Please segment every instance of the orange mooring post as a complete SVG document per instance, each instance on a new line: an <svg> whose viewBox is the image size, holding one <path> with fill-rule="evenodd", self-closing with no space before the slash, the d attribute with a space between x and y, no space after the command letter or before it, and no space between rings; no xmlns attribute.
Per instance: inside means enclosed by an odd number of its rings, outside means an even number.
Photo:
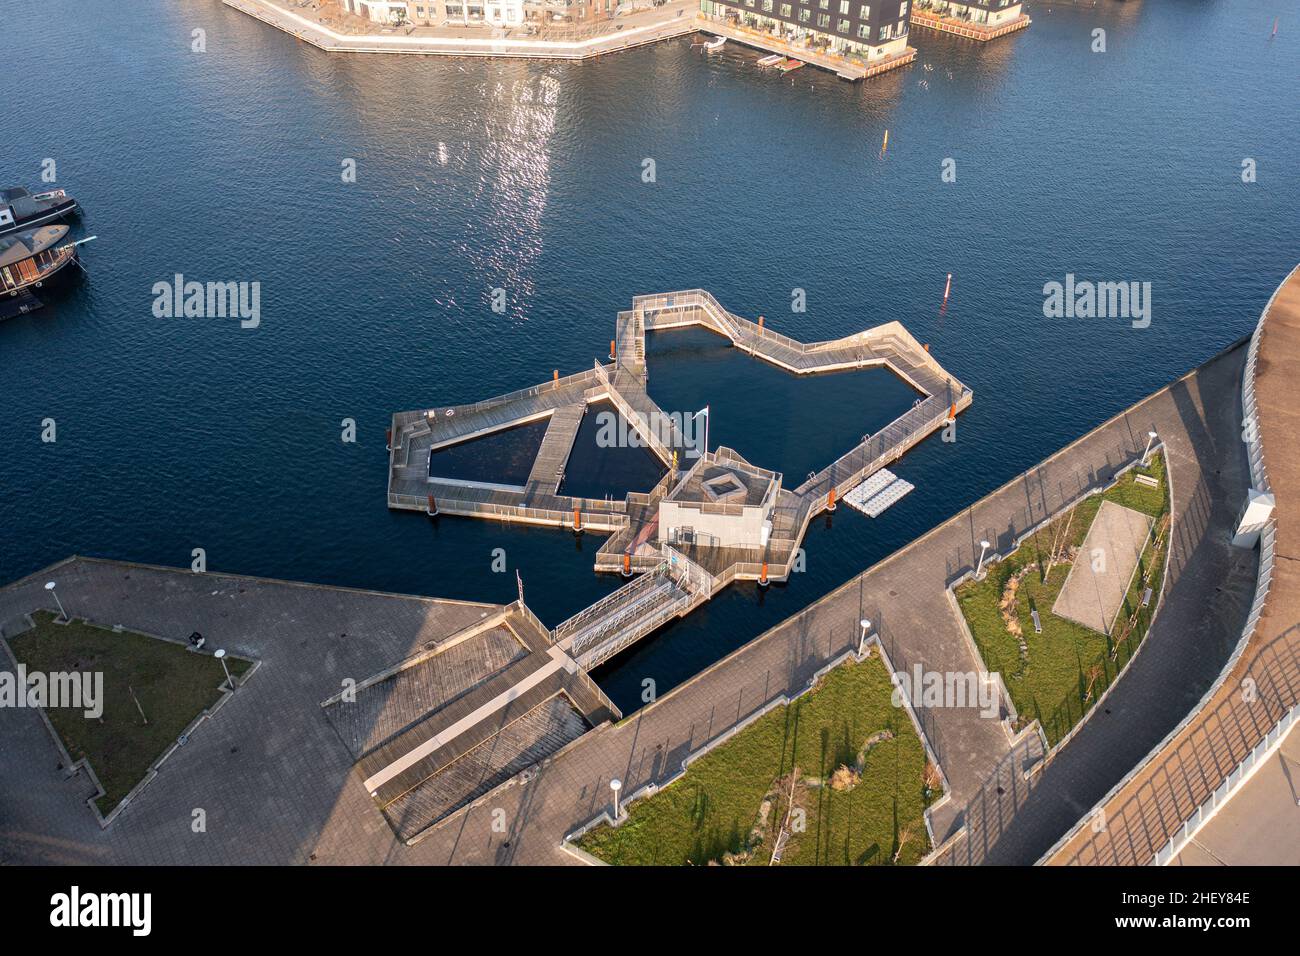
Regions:
<svg viewBox="0 0 1300 956"><path fill-rule="evenodd" d="M760 329L763 329L765 324L765 318L761 314L758 318L758 325Z"/></svg>
<svg viewBox="0 0 1300 956"><path fill-rule="evenodd" d="M389 427L386 431L386 450L391 451L391 439L392 431Z"/></svg>
<svg viewBox="0 0 1300 956"><path fill-rule="evenodd" d="M559 377L558 373L558 369L554 369L556 370L553 370L553 381L558 381Z"/></svg>
<svg viewBox="0 0 1300 956"><path fill-rule="evenodd" d="M760 586L768 586L768 562L762 562L760 576L758 582Z"/></svg>
<svg viewBox="0 0 1300 956"><path fill-rule="evenodd" d="M631 577L632 573L631 569L630 554L625 552L623 556L623 568L622 573L625 578Z"/></svg>
<svg viewBox="0 0 1300 956"><path fill-rule="evenodd" d="M616 360L616 345L615 340L610 340L610 351L609 358L611 361Z"/></svg>
<svg viewBox="0 0 1300 956"><path fill-rule="evenodd" d="M438 516L438 511L434 494L428 494L428 500L427 513L431 516Z"/></svg>
<svg viewBox="0 0 1300 956"><path fill-rule="evenodd" d="M836 490L833 485L829 493L827 510L833 513L836 509Z"/></svg>
<svg viewBox="0 0 1300 956"><path fill-rule="evenodd" d="M580 533L582 531L581 522L581 513L579 507L574 507L574 529L576 533Z"/></svg>
<svg viewBox="0 0 1300 956"><path fill-rule="evenodd" d="M949 415L950 420L955 420L956 412L955 402L950 407L950 417Z"/></svg>
<svg viewBox="0 0 1300 956"><path fill-rule="evenodd" d="M924 349L928 354L930 350L930 344L925 342L924 347Z"/></svg>

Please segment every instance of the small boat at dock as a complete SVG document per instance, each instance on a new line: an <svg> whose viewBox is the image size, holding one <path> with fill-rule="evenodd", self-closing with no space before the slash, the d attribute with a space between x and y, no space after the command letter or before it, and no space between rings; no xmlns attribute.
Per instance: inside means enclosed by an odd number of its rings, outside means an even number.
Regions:
<svg viewBox="0 0 1300 956"><path fill-rule="evenodd" d="M0 319L38 309L42 303L33 294L33 290L41 288L65 268L78 260L77 247L92 240L94 236L74 242L63 242L70 228L65 225L51 225L0 237Z"/></svg>
<svg viewBox="0 0 1300 956"><path fill-rule="evenodd" d="M776 68L783 73L791 72L805 66L805 62L791 58L785 58L782 62L778 64Z"/></svg>
<svg viewBox="0 0 1300 956"><path fill-rule="evenodd" d="M49 223L73 213L78 207L77 202L62 189L55 189L33 195L22 187L0 188L0 236L23 230L29 230Z"/></svg>
<svg viewBox="0 0 1300 956"><path fill-rule="evenodd" d="M775 66L785 60L782 54L772 54L761 58L757 62L757 66L764 68Z"/></svg>
<svg viewBox="0 0 1300 956"><path fill-rule="evenodd" d="M726 44L726 37L720 37L716 37L712 40L707 42L703 45L705 50L711 53L719 50Z"/></svg>

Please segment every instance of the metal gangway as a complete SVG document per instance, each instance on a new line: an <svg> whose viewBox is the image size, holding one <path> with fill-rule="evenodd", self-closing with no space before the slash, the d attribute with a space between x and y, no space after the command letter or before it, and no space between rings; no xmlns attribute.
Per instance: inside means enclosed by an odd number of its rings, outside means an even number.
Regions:
<svg viewBox="0 0 1300 956"><path fill-rule="evenodd" d="M584 668L589 669L602 663L672 619L685 614L711 597L716 583L714 577L698 564L669 546L663 546L659 549L665 558L654 570L644 574L557 626L553 632L553 641Z"/></svg>

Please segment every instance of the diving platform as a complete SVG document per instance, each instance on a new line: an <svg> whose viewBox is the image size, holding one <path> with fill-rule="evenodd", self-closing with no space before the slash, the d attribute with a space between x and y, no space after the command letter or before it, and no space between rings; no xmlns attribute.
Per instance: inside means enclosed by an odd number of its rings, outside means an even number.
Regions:
<svg viewBox="0 0 1300 956"><path fill-rule="evenodd" d="M595 569L631 577L630 582L548 633L551 644L581 670L597 666L669 621L690 612L732 581L783 582L792 572L810 521L969 407L974 395L896 320L842 338L806 344L727 310L708 291L696 289L633 298L632 308L617 314L609 362L595 361L590 369L481 402L396 413L390 430L388 504L391 509L494 519L608 534L595 556ZM686 327L704 327L753 357L796 375L826 374L872 367L886 367L919 393L910 410L792 489L781 474L748 462L732 448L702 449L683 432L683 422L661 409L647 392L646 336L651 332ZM586 411L593 402L611 403L667 471L650 491L629 493L621 500L599 500L563 494L565 471ZM431 475L433 452L546 419L545 432L523 485Z"/></svg>

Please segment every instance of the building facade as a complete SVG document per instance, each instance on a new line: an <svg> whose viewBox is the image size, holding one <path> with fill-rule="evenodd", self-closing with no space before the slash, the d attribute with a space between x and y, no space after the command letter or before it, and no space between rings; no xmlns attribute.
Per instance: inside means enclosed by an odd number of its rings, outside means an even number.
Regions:
<svg viewBox="0 0 1300 956"><path fill-rule="evenodd" d="M393 26L409 22L407 0L340 0L340 6L343 12L363 17L375 23Z"/></svg>
<svg viewBox="0 0 1300 956"><path fill-rule="evenodd" d="M613 18L618 7L616 0L338 0L343 13L351 13L384 25L447 26L483 26L491 28L514 29L528 28L533 32L545 25L586 24Z"/></svg>
<svg viewBox="0 0 1300 956"><path fill-rule="evenodd" d="M916 5L918 11L945 17L951 17L981 26L995 27L1019 18L1023 12L1020 0L964 0L960 2L953 0L917 0Z"/></svg>
<svg viewBox="0 0 1300 956"><path fill-rule="evenodd" d="M906 49L909 30L908 16L911 0L701 0L701 12L704 16L769 34L792 44L844 55L854 55L870 61L902 53Z"/></svg>

